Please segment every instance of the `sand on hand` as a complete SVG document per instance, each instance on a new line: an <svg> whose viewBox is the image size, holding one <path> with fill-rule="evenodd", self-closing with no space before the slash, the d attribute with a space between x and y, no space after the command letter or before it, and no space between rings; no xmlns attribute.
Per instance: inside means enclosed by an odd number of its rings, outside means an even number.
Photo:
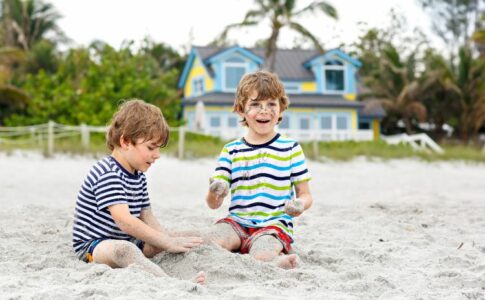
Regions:
<svg viewBox="0 0 485 300"><path fill-rule="evenodd" d="M315 204L295 222L295 252L301 261L298 269L285 270L253 260L249 256L231 253L212 245L205 245L185 254L162 253L152 259L172 277L158 278L134 267L112 269L103 265L87 264L77 260L71 249L72 219L76 195L84 177L96 158L59 155L47 159L34 153L19 152L11 154L0 153L0 299L97 299L126 298L135 299L186 298L230 299L234 298L257 299L485 299L485 165L456 162L429 163L410 160L372 161L357 159L350 162L308 162L313 179L310 184ZM147 173L153 212L165 227L181 230L196 230L207 227L227 213L228 199L218 211L207 208L204 199L208 186L208 179L215 165L215 159L183 161L162 157ZM199 270L207 273L207 286L199 286L189 281Z"/></svg>

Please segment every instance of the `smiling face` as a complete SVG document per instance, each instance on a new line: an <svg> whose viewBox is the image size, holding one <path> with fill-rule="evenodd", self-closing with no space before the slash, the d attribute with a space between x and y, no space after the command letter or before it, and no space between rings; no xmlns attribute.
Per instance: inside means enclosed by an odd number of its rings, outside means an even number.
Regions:
<svg viewBox="0 0 485 300"><path fill-rule="evenodd" d="M121 147L115 149L112 154L119 163L129 172L134 174L136 169L137 170L142 172L146 172L151 165L160 157L160 149L161 145L158 139L153 139L145 141L141 138L137 140L135 144L125 140L124 140L122 136L120 143Z"/></svg>
<svg viewBox="0 0 485 300"><path fill-rule="evenodd" d="M249 130L246 138L251 143L259 144L264 143L272 139L276 135L275 128L282 114L280 106L279 100L275 99L268 99L256 100L258 97L258 91L252 91L249 96L244 106L244 111L238 113L247 123Z"/></svg>

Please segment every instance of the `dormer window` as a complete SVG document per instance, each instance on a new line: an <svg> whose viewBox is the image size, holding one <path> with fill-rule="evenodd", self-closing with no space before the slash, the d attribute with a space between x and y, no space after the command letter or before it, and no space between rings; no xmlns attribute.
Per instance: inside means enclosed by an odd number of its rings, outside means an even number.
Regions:
<svg viewBox="0 0 485 300"><path fill-rule="evenodd" d="M325 63L323 71L324 85L324 91L332 93L343 93L345 90L345 67L343 63L337 60L330 60Z"/></svg>
<svg viewBox="0 0 485 300"><path fill-rule="evenodd" d="M247 65L245 61L241 58L237 57L232 57L224 62L223 71L223 89L227 91L235 91L239 82L242 77L247 71Z"/></svg>

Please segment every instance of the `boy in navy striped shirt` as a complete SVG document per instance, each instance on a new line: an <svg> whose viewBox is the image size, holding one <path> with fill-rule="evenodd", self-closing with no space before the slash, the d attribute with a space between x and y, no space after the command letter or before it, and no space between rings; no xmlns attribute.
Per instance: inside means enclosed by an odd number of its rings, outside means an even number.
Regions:
<svg viewBox="0 0 485 300"><path fill-rule="evenodd" d="M201 237L186 236L163 230L151 211L144 172L160 157L160 148L166 146L169 136L169 130L160 108L137 99L124 102L113 116L107 134L107 145L112 152L111 155L100 160L91 168L82 185L77 198L73 229L73 247L79 259L86 262L99 263L121 268L134 264L147 271L158 276L168 276L161 268L148 259L162 251L177 253L186 252L202 243ZM206 275L201 272L195 276L194 282L204 284Z"/></svg>
<svg viewBox="0 0 485 300"><path fill-rule="evenodd" d="M287 269L295 268L298 263L296 254L291 254L291 245L293 241L293 218L302 214L313 202L308 183L310 177L301 146L296 141L282 136L275 131L275 126L281 121L283 112L288 106L289 102L282 84L276 75L264 70L244 75L237 89L234 110L242 119L242 124L248 127L247 134L242 138L226 144L221 152L216 170L210 180L211 182L206 200L210 208L216 209L221 206L225 197L231 191L231 200L227 217L217 222L207 238L228 250L248 253L257 260L272 263L279 267Z"/></svg>

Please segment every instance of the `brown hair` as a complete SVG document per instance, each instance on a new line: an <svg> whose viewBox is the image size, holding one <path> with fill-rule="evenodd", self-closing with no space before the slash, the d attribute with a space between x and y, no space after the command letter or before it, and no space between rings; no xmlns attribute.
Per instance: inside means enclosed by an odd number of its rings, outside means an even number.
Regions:
<svg viewBox="0 0 485 300"><path fill-rule="evenodd" d="M158 107L137 99L130 100L122 100L118 110L113 116L106 135L106 142L109 149L113 151L115 147L121 147L120 142L121 137L129 141L133 144L136 144L137 140L141 138L145 141L156 139L164 148L167 144L169 139L169 129L161 111Z"/></svg>
<svg viewBox="0 0 485 300"><path fill-rule="evenodd" d="M266 71L259 71L247 74L243 76L237 88L235 102L233 108L233 112L244 112L244 107L249 99L249 95L255 90L258 94L256 101L271 99L276 99L279 101L281 113L289 107L289 101L284 89L283 85L276 74ZM247 121L243 118L242 123L247 127ZM282 118L280 116L278 122L280 122Z"/></svg>

